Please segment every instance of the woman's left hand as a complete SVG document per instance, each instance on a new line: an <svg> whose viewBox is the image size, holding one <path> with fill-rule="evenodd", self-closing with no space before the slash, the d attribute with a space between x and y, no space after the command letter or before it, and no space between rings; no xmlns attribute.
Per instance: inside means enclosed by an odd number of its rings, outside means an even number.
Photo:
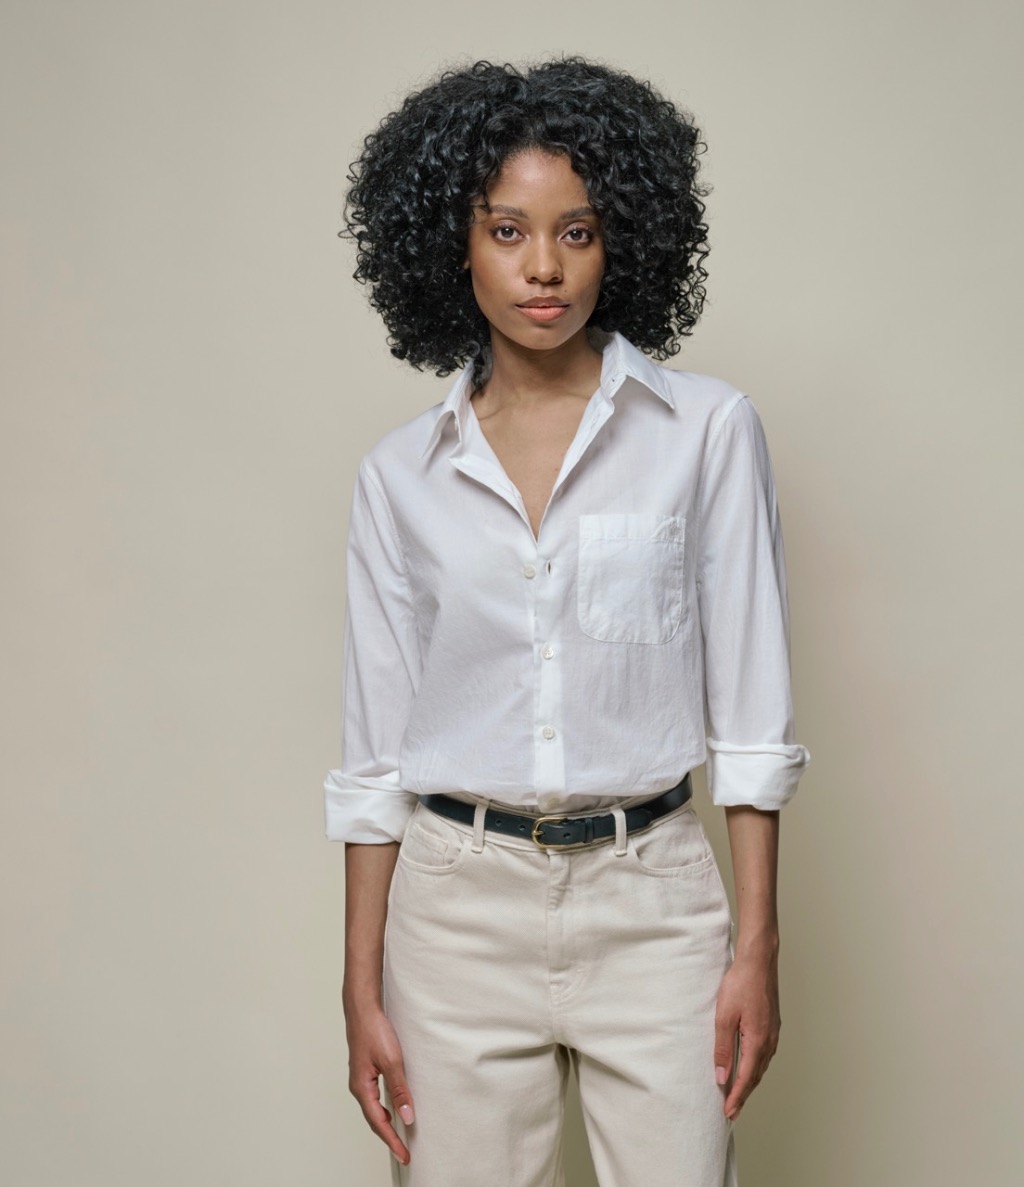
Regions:
<svg viewBox="0 0 1024 1187"><path fill-rule="evenodd" d="M777 1048L781 1022L779 1001L777 956L772 954L738 954L723 979L717 999L716 1018L715 1064L716 1080L725 1089L734 1073L731 1085L726 1091L724 1113L731 1121L736 1120L744 1103L763 1076ZM738 1068L733 1067L737 1032L739 1036Z"/></svg>

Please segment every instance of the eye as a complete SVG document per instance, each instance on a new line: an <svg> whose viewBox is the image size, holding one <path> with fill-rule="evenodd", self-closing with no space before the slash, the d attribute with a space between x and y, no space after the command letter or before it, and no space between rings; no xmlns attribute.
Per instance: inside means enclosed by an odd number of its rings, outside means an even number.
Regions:
<svg viewBox="0 0 1024 1187"><path fill-rule="evenodd" d="M578 225L568 228L565 234L566 238L572 243L577 244L586 244L591 242L594 237L593 231L587 225Z"/></svg>
<svg viewBox="0 0 1024 1187"><path fill-rule="evenodd" d="M515 242L520 233L514 225L510 224L498 224L491 229L491 235L498 241L504 243L510 243Z"/></svg>

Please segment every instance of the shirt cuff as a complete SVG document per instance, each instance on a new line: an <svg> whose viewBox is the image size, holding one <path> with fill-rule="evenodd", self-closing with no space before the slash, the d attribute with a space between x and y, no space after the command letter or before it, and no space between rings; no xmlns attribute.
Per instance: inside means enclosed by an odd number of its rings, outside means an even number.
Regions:
<svg viewBox="0 0 1024 1187"><path fill-rule="evenodd" d="M720 806L735 806L750 805L766 811L780 809L795 793L800 776L810 761L810 754L802 745L766 743L751 745L740 745L707 738L707 783L712 802Z"/></svg>
<svg viewBox="0 0 1024 1187"><path fill-rule="evenodd" d="M328 840L367 844L378 844L402 840L409 819L417 803L416 794L399 789L385 779L368 779L356 784L343 778L341 771L329 771L324 784L326 833Z"/></svg>

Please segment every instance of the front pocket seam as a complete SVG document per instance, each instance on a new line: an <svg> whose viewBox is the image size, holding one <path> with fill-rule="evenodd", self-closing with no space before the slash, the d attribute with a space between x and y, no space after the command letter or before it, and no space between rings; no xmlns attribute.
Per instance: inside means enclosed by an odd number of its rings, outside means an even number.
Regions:
<svg viewBox="0 0 1024 1187"><path fill-rule="evenodd" d="M430 865L418 862L414 859L404 855L400 846L398 860L405 866L413 871L442 876L456 870L463 862L467 848L467 839L463 838L458 851L453 862L445 865Z"/></svg>
<svg viewBox="0 0 1024 1187"><path fill-rule="evenodd" d="M589 542L604 540L626 540L640 542L677 544L682 545L685 539L686 516L651 513L599 513L580 516L580 539ZM611 528L595 531L586 521L619 518L624 514L638 520L658 521L660 525L671 525L671 533L660 535L650 530L641 535Z"/></svg>
<svg viewBox="0 0 1024 1187"><path fill-rule="evenodd" d="M683 541L678 536L662 537L648 535L642 536L637 536L607 532L593 535L582 534L581 538L586 542L602 541L607 540L626 541L641 543L681 545Z"/></svg>
<svg viewBox="0 0 1024 1187"><path fill-rule="evenodd" d="M631 839L627 849L634 863L643 873L656 877L684 877L692 873L698 873L704 871L715 863L715 856L713 851L698 861L675 867L652 867L645 864L642 860Z"/></svg>
<svg viewBox="0 0 1024 1187"><path fill-rule="evenodd" d="M579 621L581 631L589 638L599 642L614 644L621 644L641 646L661 646L671 641L677 633L682 623L682 607L680 603L679 617L675 621L671 632L665 636L654 639L642 638L638 639L613 637L603 634L595 634L584 625L582 620Z"/></svg>

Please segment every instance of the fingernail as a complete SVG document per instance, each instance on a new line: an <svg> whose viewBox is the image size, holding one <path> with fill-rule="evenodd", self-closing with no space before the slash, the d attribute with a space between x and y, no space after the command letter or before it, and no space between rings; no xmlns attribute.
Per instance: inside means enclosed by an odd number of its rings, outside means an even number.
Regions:
<svg viewBox="0 0 1024 1187"><path fill-rule="evenodd" d="M401 1118L405 1124L412 1124L414 1120L414 1116L412 1108L407 1104L400 1106L398 1111Z"/></svg>
<svg viewBox="0 0 1024 1187"><path fill-rule="evenodd" d="M721 1086L725 1084L727 1079L727 1071L725 1067L719 1066L715 1068L715 1076L717 1084Z"/></svg>

